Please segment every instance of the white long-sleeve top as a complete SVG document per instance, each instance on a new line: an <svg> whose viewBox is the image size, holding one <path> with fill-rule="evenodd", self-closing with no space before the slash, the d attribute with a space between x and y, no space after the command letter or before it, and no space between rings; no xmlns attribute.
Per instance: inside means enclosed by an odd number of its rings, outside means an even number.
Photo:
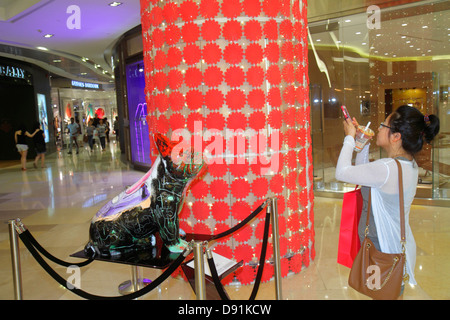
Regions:
<svg viewBox="0 0 450 320"><path fill-rule="evenodd" d="M395 160L391 158L383 158L369 163L369 147L367 144L362 151L356 156L355 165L351 164L355 141L353 137L349 135L345 137L338 161L335 175L337 180L358 185L371 187L371 212L374 217L379 242L381 251L385 253L398 253L402 252L402 248L400 240L400 222L399 199L398 169ZM415 196L418 178L418 167L414 160L410 161L402 160L398 159L401 163L403 175L405 225L406 247L405 245L406 263L406 270L410 277L409 283L415 285L414 271L416 259L416 244L409 223L409 217L411 205Z"/></svg>

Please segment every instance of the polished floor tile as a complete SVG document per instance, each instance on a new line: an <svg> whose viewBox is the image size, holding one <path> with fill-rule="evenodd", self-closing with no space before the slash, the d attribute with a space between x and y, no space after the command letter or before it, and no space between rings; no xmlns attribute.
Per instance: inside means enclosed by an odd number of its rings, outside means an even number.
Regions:
<svg viewBox="0 0 450 320"><path fill-rule="evenodd" d="M80 262L69 255L82 249L88 240L88 229L91 218L104 203L143 175L122 162L116 144L111 142L107 151L103 152L97 150L92 154L83 148L78 155L69 155L65 152L52 154L47 157L46 168L34 169L30 161L26 172L21 172L19 164L0 168L0 299L7 300L14 299L8 225L8 219L20 218L41 245L55 256L67 261ZM340 216L342 200L316 197L314 202L316 259L298 274L290 274L281 280L282 298L290 300L308 299L327 300L363 300L368 299L349 288L347 282L349 269L336 263ZM417 243L416 286L406 285L404 299L450 299L450 281L447 275L450 265L450 208L413 205L411 216L411 225ZM24 246L20 242L21 271L23 283L23 298L27 300L78 300L83 299L62 287L41 268ZM119 285L131 278L131 266L127 265L96 261L80 269L82 290L101 296L117 296ZM189 284L179 276L170 277L157 288L139 299L172 299L192 300L196 298ZM231 299L248 300L253 286L227 285L226 289ZM261 284L257 299L275 299L275 284L273 280ZM142 278L154 279L162 273L159 269L140 268ZM71 275L66 268L49 263L65 279Z"/></svg>

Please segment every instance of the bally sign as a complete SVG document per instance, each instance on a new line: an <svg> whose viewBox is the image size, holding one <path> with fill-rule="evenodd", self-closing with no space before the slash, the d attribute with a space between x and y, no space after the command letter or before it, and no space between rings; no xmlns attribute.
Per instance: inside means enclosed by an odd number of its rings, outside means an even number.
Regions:
<svg viewBox="0 0 450 320"><path fill-rule="evenodd" d="M12 66L5 65L7 66L1 65L0 66L0 76L4 76L8 77L21 79L25 79L25 70L21 68Z"/></svg>

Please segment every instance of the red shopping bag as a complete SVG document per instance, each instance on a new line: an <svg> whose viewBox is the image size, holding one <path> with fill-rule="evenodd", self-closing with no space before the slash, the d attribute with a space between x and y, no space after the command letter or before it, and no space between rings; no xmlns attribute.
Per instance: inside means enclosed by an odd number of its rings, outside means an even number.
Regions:
<svg viewBox="0 0 450 320"><path fill-rule="evenodd" d="M357 186L354 191L344 193L341 218L339 238L337 262L342 265L351 268L353 264L354 259L359 251L360 247L360 241L358 235L358 225L361 215L363 200L360 188Z"/></svg>

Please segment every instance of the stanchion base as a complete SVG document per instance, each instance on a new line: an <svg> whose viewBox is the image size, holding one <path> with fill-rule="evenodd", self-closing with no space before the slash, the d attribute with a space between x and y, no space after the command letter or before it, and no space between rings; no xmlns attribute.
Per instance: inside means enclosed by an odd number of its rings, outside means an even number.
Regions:
<svg viewBox="0 0 450 320"><path fill-rule="evenodd" d="M118 290L120 294L125 295L130 294L136 292L136 291L132 282L132 280L128 280L122 283L118 286ZM143 278L145 279L139 279L139 281L137 287L138 290L143 288L152 282L152 280Z"/></svg>

